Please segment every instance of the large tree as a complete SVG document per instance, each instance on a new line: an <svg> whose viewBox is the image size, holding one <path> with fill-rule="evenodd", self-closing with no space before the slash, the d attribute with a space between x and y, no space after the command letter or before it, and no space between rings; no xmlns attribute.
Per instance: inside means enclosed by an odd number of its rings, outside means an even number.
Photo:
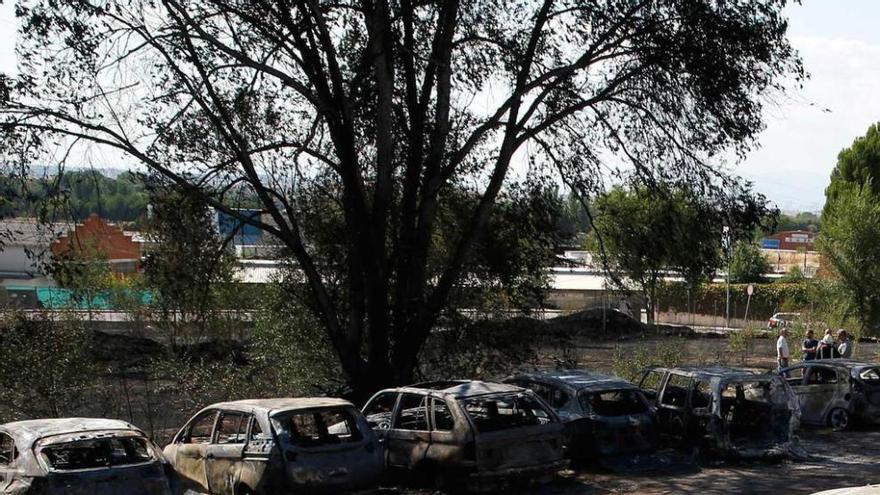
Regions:
<svg viewBox="0 0 880 495"><path fill-rule="evenodd" d="M750 239L755 229L773 220L777 212L768 208L765 197L751 193L748 187L739 190L738 194L721 196L720 200L713 195L707 196L691 187L655 184L651 186L617 187L598 197L595 203L595 228L587 242L587 246L611 271L612 279L625 290L637 286L648 298L648 319L652 321L658 285L668 276L680 276L691 290L712 277L722 262L722 245L723 227L730 227L733 240Z"/></svg>
<svg viewBox="0 0 880 495"><path fill-rule="evenodd" d="M500 3L487 0L458 1L180 0L108 2L38 0L16 4L23 23L19 46L21 77L5 81L0 97L7 160L49 160L43 149L64 160L68 145L96 144L116 151L234 216L224 196L249 188L271 221L241 218L272 235L293 254L308 292L307 304L321 323L351 384L359 394L411 380L422 345L461 279L500 192L523 175L556 175L585 196L606 176L632 172L646 181L659 177L723 190L731 181L711 158L745 153L762 127L763 96L803 77L802 65L786 38L785 0L523 0ZM303 192L330 198L345 224L337 263L322 265L303 218ZM435 244L438 215L451 187L468 187L477 199L466 212L449 248L437 254Z"/></svg>

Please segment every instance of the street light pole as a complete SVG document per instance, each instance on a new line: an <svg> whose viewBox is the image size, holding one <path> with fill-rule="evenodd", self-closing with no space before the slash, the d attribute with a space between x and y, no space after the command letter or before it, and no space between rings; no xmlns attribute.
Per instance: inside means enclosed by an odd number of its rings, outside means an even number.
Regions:
<svg viewBox="0 0 880 495"><path fill-rule="evenodd" d="M730 329L730 284L731 250L730 227L725 225L723 228L723 240L722 240L727 260L726 279L726 298L725 321L725 327Z"/></svg>

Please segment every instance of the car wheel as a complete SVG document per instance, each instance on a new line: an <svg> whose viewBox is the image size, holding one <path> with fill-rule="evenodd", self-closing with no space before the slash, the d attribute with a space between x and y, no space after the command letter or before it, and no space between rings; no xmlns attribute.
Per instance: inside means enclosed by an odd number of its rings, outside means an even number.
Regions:
<svg viewBox="0 0 880 495"><path fill-rule="evenodd" d="M845 409L841 408L835 408L829 413L828 422L829 426L838 431L847 429L849 427L850 423L849 413Z"/></svg>

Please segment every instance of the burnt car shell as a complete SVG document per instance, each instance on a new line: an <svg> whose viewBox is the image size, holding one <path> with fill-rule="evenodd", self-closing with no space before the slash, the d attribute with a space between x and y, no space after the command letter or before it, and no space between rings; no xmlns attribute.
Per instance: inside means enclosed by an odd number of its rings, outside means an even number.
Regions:
<svg viewBox="0 0 880 495"><path fill-rule="evenodd" d="M576 458L597 458L609 456L650 452L656 449L657 439L657 412L638 387L620 378L584 370L567 370L562 371L522 373L506 378L505 382L531 389L552 406L564 424L569 454Z"/></svg>
<svg viewBox="0 0 880 495"><path fill-rule="evenodd" d="M548 478L567 465L563 451L563 427L553 410L531 391L510 385L476 381L447 381L420 384L380 391L362 409L368 421L386 441L388 468L425 474L440 485L461 486L473 491L497 490L507 485Z"/></svg>
<svg viewBox="0 0 880 495"><path fill-rule="evenodd" d="M639 386L649 399L653 400L657 409L661 432L677 441L704 448L717 455L743 458L776 457L790 454L795 431L799 426L800 409L791 387L778 375L749 370L712 366L666 368L653 367L646 369Z"/></svg>
<svg viewBox="0 0 880 495"><path fill-rule="evenodd" d="M821 359L802 362L785 369L781 372L798 397L801 410L801 419L803 423L823 426L827 425L842 429L854 423L873 424L880 424L880 364L874 364L845 359Z"/></svg>
<svg viewBox="0 0 880 495"><path fill-rule="evenodd" d="M13 452L3 455L5 464L0 467L0 476L4 481L1 493L37 495L48 494L83 495L124 494L141 495L171 495L171 490L160 451L142 431L123 421L87 418L64 418L21 421L0 426L0 434L4 448L10 440L14 442Z"/></svg>
<svg viewBox="0 0 880 495"><path fill-rule="evenodd" d="M166 459L172 463L183 489L201 493L226 494L252 493L256 494L311 493L320 492L333 493L372 486L378 482L384 470L384 450L359 411L348 401L330 398L283 398L238 401L214 404L198 412L178 433L164 451Z"/></svg>

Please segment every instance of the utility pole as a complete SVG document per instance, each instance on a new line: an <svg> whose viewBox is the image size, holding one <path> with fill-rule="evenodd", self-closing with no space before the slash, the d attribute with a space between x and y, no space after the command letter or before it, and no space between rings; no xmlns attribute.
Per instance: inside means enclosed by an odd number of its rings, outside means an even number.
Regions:
<svg viewBox="0 0 880 495"><path fill-rule="evenodd" d="M723 234L722 243L727 260L726 279L726 298L725 321L725 328L730 328L730 279L731 257L731 238L729 226L725 225L723 228Z"/></svg>

